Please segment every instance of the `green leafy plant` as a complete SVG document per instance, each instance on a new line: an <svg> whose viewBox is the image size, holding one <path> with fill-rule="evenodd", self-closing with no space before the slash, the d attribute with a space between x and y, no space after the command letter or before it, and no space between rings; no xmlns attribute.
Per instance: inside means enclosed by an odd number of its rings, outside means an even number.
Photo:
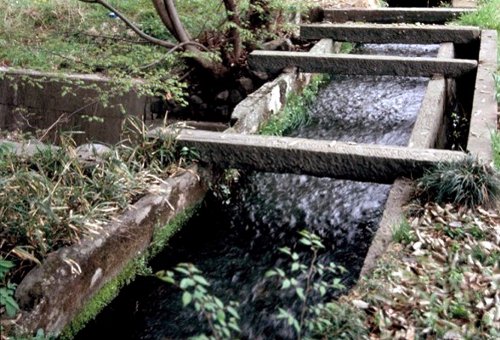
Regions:
<svg viewBox="0 0 500 340"><path fill-rule="evenodd" d="M202 272L192 264L182 263L175 267L173 271L161 271L155 274L160 279L170 284L174 285L183 291L182 298L182 302L184 306L193 305L196 311L200 313L207 322L212 335L200 335L195 337L195 339L234 339L241 331L238 325L239 315L237 311L238 303L231 301L226 305L217 297L209 293L207 289L210 285L208 281L202 276ZM183 276L180 279L176 278L176 274Z"/></svg>
<svg viewBox="0 0 500 340"><path fill-rule="evenodd" d="M324 332L335 326L335 322L340 322L340 318L331 321L339 306L334 303L317 302L319 298L327 298L327 294L346 288L337 276L346 272L344 268L333 263L325 265L319 262L318 258L319 252L325 249L320 237L304 229L300 234L299 243L308 249L307 255L302 255L286 247L278 250L289 258L290 264L287 269L275 268L269 271L264 275L270 279L279 281L283 290L292 290L301 302L301 306L297 315L283 308L278 308L277 318L283 321L295 331L298 339L315 334L328 334ZM209 282L202 276L202 272L192 264L181 263L171 271L161 271L155 274L160 279L179 288L183 291L182 302L185 307L192 304L207 322L212 334L198 336L197 339L232 339L238 336L241 331L238 325L239 317L237 310L239 303L231 301L227 306L217 297L208 292ZM345 328L339 333L344 334L360 334L364 331L360 329L356 333L354 329ZM354 311L350 310L343 313L344 317ZM301 261L310 258L306 264ZM181 278L176 277L181 274Z"/></svg>
<svg viewBox="0 0 500 340"><path fill-rule="evenodd" d="M14 296L16 285L11 283L7 280L6 276L10 269L14 268L14 264L10 261L7 261L0 257L0 315L4 313L9 317L14 317L19 309L19 307L14 298Z"/></svg>
<svg viewBox="0 0 500 340"><path fill-rule="evenodd" d="M487 165L482 163L476 158L472 156L468 156L461 161L455 162L444 162L440 163L425 173L418 183L421 198L438 203L452 203L468 207L472 207L483 206L487 207L494 206L500 196L500 183L497 172Z"/></svg>
<svg viewBox="0 0 500 340"><path fill-rule="evenodd" d="M298 340L314 332L323 333L327 327L331 326L331 321L326 317L331 307L323 303L314 303L312 298L324 297L327 293L340 290L345 288L341 281L336 275L345 273L346 269L333 263L325 265L318 261L319 252L325 248L320 237L306 230L299 231L301 237L298 242L307 247L311 257L307 265L302 262L300 254L285 247L278 250L290 258L290 265L288 269L275 268L266 272L266 277L275 277L279 279L281 283L281 289L286 290L293 290L295 294L302 303L301 307L298 314L294 314L292 311L279 308L277 317L285 322L295 330ZM298 278L306 278L301 280Z"/></svg>

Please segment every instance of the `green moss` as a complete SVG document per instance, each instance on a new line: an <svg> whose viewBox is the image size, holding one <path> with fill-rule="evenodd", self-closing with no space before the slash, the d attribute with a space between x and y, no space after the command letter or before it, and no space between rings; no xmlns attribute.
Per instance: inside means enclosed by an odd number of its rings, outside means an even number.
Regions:
<svg viewBox="0 0 500 340"><path fill-rule="evenodd" d="M165 226L161 228L156 228L149 250L148 248L149 259L154 258L159 252L163 250L172 236L173 236L185 225L198 209L200 205L200 202L193 207L186 210L182 213L177 215L170 223Z"/></svg>
<svg viewBox="0 0 500 340"><path fill-rule="evenodd" d="M149 271L148 269L144 255L134 259L128 263L120 274L105 285L87 304L77 317L65 328L60 336L61 339L71 339L82 329L83 329L87 322L91 320L101 312L118 294L122 287L133 281L138 274Z"/></svg>
<svg viewBox="0 0 500 340"><path fill-rule="evenodd" d="M130 261L121 272L120 274L104 285L102 289L90 299L82 310L63 331L60 336L61 339L72 339L79 331L83 329L88 322L96 317L113 299L117 297L122 288L132 282L139 275L148 275L152 273L147 263L162 250L166 245L169 239L179 231L183 226L194 214L198 209L201 203L199 203L179 214L162 228L158 228L154 234L153 239L149 248L145 253Z"/></svg>

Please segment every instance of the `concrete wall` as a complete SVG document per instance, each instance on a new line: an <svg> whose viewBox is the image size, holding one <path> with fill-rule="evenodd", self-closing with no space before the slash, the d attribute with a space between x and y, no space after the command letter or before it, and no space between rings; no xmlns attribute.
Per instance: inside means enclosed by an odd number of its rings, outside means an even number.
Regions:
<svg viewBox="0 0 500 340"><path fill-rule="evenodd" d="M497 102L495 96L495 81L493 77L497 69L497 32L492 30L483 30L481 34L481 41L479 55L479 63L474 91L473 105L471 110L470 125L467 148L473 155L477 155L480 159L486 163L492 162L493 158L493 154L491 136L492 132L496 130L497 126Z"/></svg>
<svg viewBox="0 0 500 340"><path fill-rule="evenodd" d="M109 89L109 79L95 75L78 75L74 74L62 75L51 73L44 73L31 70L16 70L0 66L0 129L30 131L49 128L58 122L51 130L51 136L54 141L55 131L82 131L86 134L76 136L76 140L80 143L89 140L111 143L117 142L120 138L121 125L126 114L141 117L145 115L149 106L147 98L139 96L136 92L132 91L122 95L111 97L106 108L99 101L100 93ZM90 121L82 116L97 116L104 122Z"/></svg>

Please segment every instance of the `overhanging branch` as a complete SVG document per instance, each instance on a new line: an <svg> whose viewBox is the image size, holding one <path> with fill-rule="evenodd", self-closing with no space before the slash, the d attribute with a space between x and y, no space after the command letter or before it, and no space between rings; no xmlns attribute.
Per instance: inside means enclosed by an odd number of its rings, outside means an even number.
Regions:
<svg viewBox="0 0 500 340"><path fill-rule="evenodd" d="M80 0L78 1L89 3L95 3L99 4L114 13L119 18L130 28L138 35L142 38L154 44L164 47L168 48L172 48L176 46L176 44L150 36L141 30L133 23L127 17L104 0Z"/></svg>

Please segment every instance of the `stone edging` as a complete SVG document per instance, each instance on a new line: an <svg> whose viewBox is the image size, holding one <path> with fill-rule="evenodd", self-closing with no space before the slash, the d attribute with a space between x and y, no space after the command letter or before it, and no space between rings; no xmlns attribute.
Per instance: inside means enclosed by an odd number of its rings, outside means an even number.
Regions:
<svg viewBox="0 0 500 340"><path fill-rule="evenodd" d="M473 106L471 111L470 126L467 148L472 154L476 155L482 160L487 163L492 162L493 158L492 142L491 137L492 132L496 130L497 118L497 102L495 96L495 81L493 77L497 69L497 32L493 30L482 30L479 54L479 62L474 90L474 95Z"/></svg>

